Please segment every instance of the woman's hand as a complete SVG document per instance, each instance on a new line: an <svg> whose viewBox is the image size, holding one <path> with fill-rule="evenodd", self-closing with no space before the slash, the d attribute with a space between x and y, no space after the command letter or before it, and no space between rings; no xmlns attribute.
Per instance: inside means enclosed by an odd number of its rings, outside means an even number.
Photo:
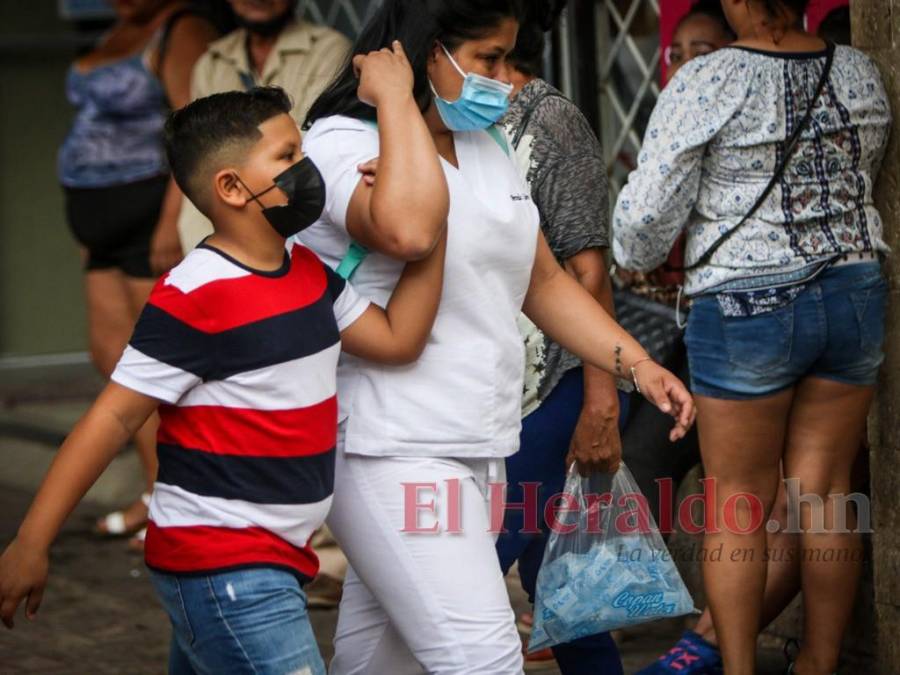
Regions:
<svg viewBox="0 0 900 675"><path fill-rule="evenodd" d="M693 425L696 417L696 410L692 396L682 382L674 374L649 359L636 364L633 369L636 387L645 398L656 406L662 412L670 415L675 419L676 423L669 436L670 441L674 442L684 437Z"/></svg>
<svg viewBox="0 0 900 675"><path fill-rule="evenodd" d="M151 242L150 260L151 268L155 276L162 276L179 263L183 259L183 254L177 228L177 222L171 222L167 220L161 220L157 226Z"/></svg>
<svg viewBox="0 0 900 675"><path fill-rule="evenodd" d="M364 55L356 55L353 59L353 66L359 78L358 96L361 101L375 107L392 98L411 96L414 84L414 74L401 43L395 40L390 50L386 48Z"/></svg>
<svg viewBox="0 0 900 675"><path fill-rule="evenodd" d="M47 550L25 546L16 538L0 557L0 618L5 626L11 630L14 626L14 614L23 600L27 600L26 609L26 617L30 620L34 619L39 608L47 581L49 566Z"/></svg>

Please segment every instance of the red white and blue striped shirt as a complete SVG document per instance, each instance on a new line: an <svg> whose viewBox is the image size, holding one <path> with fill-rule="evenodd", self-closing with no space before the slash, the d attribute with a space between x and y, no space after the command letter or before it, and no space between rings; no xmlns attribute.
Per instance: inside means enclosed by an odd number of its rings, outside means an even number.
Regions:
<svg viewBox="0 0 900 675"><path fill-rule="evenodd" d="M332 499L337 422L336 369L340 348L340 332L356 321L369 305L307 248L289 243L282 268L274 272L253 271L222 252L202 244L156 285L112 378L117 384L161 400L158 441L159 471L152 498L145 556L150 568L172 573L200 573L245 567L278 566L310 579L317 573L318 561L308 544L312 534L324 521Z"/></svg>

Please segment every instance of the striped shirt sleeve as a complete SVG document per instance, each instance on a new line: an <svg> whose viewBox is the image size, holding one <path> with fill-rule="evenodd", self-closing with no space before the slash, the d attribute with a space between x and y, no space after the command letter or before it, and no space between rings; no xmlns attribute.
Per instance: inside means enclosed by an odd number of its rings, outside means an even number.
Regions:
<svg viewBox="0 0 900 675"><path fill-rule="evenodd" d="M139 393L173 404L191 389L203 381L211 369L215 352L212 335L200 329L205 319L193 303L176 289L166 286L163 279L155 288L137 323L132 337L111 377L112 381Z"/></svg>
<svg viewBox="0 0 900 675"><path fill-rule="evenodd" d="M328 266L322 263L328 278L328 291L332 299L335 316L339 331L343 332L359 319L368 308L371 303L357 293L351 284L340 276Z"/></svg>

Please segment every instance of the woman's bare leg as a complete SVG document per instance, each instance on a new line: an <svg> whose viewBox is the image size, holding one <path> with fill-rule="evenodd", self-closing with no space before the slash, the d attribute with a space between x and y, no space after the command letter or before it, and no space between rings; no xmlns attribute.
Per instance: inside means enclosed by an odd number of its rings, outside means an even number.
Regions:
<svg viewBox="0 0 900 675"><path fill-rule="evenodd" d="M774 396L750 401L730 401L697 396L699 436L706 477L715 479L717 528L708 530L703 541L708 556L703 566L704 583L726 672L730 675L754 675L755 669L756 639L759 631L766 580L766 523L777 493L788 418L794 391L790 390ZM737 529L747 530L756 516L757 522L752 530L741 534L728 527L723 516L730 498ZM745 499L733 499L740 492L756 496L763 513L753 513ZM711 554L721 548L720 560L710 560Z"/></svg>
<svg viewBox="0 0 900 675"><path fill-rule="evenodd" d="M783 532L787 525L787 496L783 482L779 482L778 495L768 520L778 522L781 526L777 533L767 533L767 549L770 555L766 567L766 582L760 624L760 630L764 629L782 613L800 591L800 561L798 553L800 542L798 535ZM701 615L693 630L711 644L718 645L715 627L708 606Z"/></svg>
<svg viewBox="0 0 900 675"><path fill-rule="evenodd" d="M88 313L90 352L94 365L104 377L109 377L130 337L134 327L135 317L131 298L125 276L118 270L114 269L90 270L85 277L85 287Z"/></svg>
<svg viewBox="0 0 900 675"><path fill-rule="evenodd" d="M801 558L805 621L802 648L796 660L795 671L798 675L829 673L836 671L843 636L854 604L861 569L862 547L860 535L855 532L857 519L852 507L837 496L851 494L851 476L875 388L854 386L809 377L798 386L791 415L785 460L785 477L799 479L800 494L819 496L824 507L822 522L817 523L815 509L801 505L800 521L803 554ZM846 514L846 532L835 531L837 512ZM816 531L823 523L825 532Z"/></svg>

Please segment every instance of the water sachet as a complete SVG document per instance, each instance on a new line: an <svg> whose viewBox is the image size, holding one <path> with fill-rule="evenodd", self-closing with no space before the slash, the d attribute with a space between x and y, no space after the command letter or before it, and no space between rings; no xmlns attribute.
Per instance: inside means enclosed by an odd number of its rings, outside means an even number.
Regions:
<svg viewBox="0 0 900 675"><path fill-rule="evenodd" d="M582 477L573 468L567 479L564 499L553 525L537 581L533 628L528 648L530 652L595 634L655 620L695 612L692 599L653 520L648 504L624 463L615 475L604 474Z"/></svg>

